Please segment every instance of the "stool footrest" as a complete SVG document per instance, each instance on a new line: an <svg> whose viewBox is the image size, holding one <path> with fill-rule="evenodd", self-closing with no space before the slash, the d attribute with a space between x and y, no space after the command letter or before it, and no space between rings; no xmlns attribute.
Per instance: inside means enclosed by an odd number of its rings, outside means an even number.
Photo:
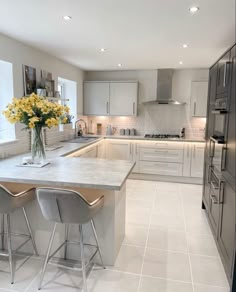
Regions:
<svg viewBox="0 0 236 292"><path fill-rule="evenodd" d="M71 241L65 241L59 245L56 249L48 258L48 259L47 263L53 265L60 267L66 268L68 269L81 271L83 269L74 267L76 268L69 267L65 265L56 263L51 260L60 249L64 246L68 244L74 244L78 245L80 244L79 242ZM88 244L84 243L84 245L91 246L91 247L95 247L96 249L95 251L88 260L88 261L85 266L87 268L98 252L98 247L96 245Z"/></svg>

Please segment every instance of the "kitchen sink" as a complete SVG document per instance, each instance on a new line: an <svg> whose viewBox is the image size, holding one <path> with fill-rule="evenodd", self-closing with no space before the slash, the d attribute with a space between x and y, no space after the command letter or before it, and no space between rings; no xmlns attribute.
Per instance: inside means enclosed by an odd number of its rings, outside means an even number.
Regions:
<svg viewBox="0 0 236 292"><path fill-rule="evenodd" d="M99 138L96 137L79 137L69 140L64 140L61 142L74 143L87 143L95 140Z"/></svg>

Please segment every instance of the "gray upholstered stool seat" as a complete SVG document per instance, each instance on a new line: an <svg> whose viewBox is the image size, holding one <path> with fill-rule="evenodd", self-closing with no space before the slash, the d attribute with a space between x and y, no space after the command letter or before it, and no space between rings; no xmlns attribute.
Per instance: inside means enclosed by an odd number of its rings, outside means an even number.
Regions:
<svg viewBox="0 0 236 292"><path fill-rule="evenodd" d="M26 238L25 242L20 246L22 247L27 241L31 240L34 250L35 254L38 255L36 245L33 237L32 232L30 225L25 208L27 204L35 199L35 190L34 188L15 194L12 193L7 189L4 186L0 185L0 214L2 214L1 229L0 233L1 239L1 246L3 251L5 248L5 233L7 236L7 249L8 249L7 253L0 253L0 255L9 257L9 261L11 277L11 283L15 282L14 281L14 273L12 253L12 248L11 239L12 235L19 236ZM11 230L10 214L18 209L22 209L29 235L22 234L16 233L12 233ZM4 225L5 217L7 222L6 227L6 233L5 231L5 223Z"/></svg>
<svg viewBox="0 0 236 292"><path fill-rule="evenodd" d="M93 219L95 216L103 206L104 202L104 196L99 197L94 201L90 203L79 193L75 191L55 188L37 188L36 193L37 193L37 197L42 213L46 220L54 222L54 227L51 236L41 275L39 286L40 290L47 264L54 255L63 247L65 247L64 254L64 259L67 259L67 245L71 243L76 243L68 241L68 236L69 224L78 224L80 241L76 242L80 245L80 250L82 269L83 279L83 286L84 292L87 292L87 286L86 279L87 267L96 254L99 253L100 259L104 268L101 251L99 244ZM56 229L57 223L61 223L65 225L65 241L50 255L52 245ZM90 222L91 224L96 244L97 245L85 244L83 238L83 225ZM84 251L84 245L95 246L96 250L90 258L87 263L85 262Z"/></svg>

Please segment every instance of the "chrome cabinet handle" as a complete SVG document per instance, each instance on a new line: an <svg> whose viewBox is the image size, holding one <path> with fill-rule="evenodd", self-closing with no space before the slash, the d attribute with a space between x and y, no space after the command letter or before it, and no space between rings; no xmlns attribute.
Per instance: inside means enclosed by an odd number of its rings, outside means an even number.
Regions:
<svg viewBox="0 0 236 292"><path fill-rule="evenodd" d="M226 75L227 67L227 63L225 63L224 66L224 72L223 83L223 87L227 86L226 85Z"/></svg>
<svg viewBox="0 0 236 292"><path fill-rule="evenodd" d="M211 182L211 176L212 166L209 165L208 168L208 179L207 180L210 185Z"/></svg>
<svg viewBox="0 0 236 292"><path fill-rule="evenodd" d="M109 113L109 102L106 103L107 107L107 113Z"/></svg>
<svg viewBox="0 0 236 292"><path fill-rule="evenodd" d="M226 164L226 149L227 151L226 147L222 147L221 162L221 170L225 170Z"/></svg>
<svg viewBox="0 0 236 292"><path fill-rule="evenodd" d="M209 150L210 154L209 152L210 156L209 154L210 158L213 158L214 157L215 143L211 138L210 140L210 148ZM213 148L212 146L213 143Z"/></svg>
<svg viewBox="0 0 236 292"><path fill-rule="evenodd" d="M196 114L196 102L194 102L194 117Z"/></svg>

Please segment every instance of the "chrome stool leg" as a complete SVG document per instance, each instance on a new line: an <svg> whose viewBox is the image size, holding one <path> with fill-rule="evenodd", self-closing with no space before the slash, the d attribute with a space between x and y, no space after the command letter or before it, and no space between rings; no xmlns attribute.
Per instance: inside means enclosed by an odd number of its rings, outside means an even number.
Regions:
<svg viewBox="0 0 236 292"><path fill-rule="evenodd" d="M28 230L30 236L34 251L36 255L37 257L38 255L38 253L35 241L33 236L31 227L29 221L25 208L24 207L22 208L24 216Z"/></svg>
<svg viewBox="0 0 236 292"><path fill-rule="evenodd" d="M67 253L68 239L69 225L70 224L65 224L65 242L64 257L65 261L67 258Z"/></svg>
<svg viewBox="0 0 236 292"><path fill-rule="evenodd" d="M1 233L0 231L1 235L1 245L3 251L5 249L4 234L5 230L4 229L4 224L5 218L4 214L2 214L1 227Z"/></svg>
<svg viewBox="0 0 236 292"><path fill-rule="evenodd" d="M87 283L86 270L86 266L84 252L83 234L83 228L81 224L79 226L80 245L81 259L82 267L83 283L83 291L86 292L87 292Z"/></svg>
<svg viewBox="0 0 236 292"><path fill-rule="evenodd" d="M106 268L103 262L103 260L100 246L97 235L96 230L94 223L94 221L95 220L91 219L91 223L93 231L97 246L101 262L102 265L104 269Z"/></svg>
<svg viewBox="0 0 236 292"><path fill-rule="evenodd" d="M54 238L57 225L57 223L55 223L54 226L50 239L49 244L45 258L43 267L41 273L38 289L39 290L41 289L42 283L44 276L45 272L49 257L53 241Z"/></svg>
<svg viewBox="0 0 236 292"><path fill-rule="evenodd" d="M11 284L15 283L14 282L14 274L13 267L12 252L11 235L10 217L10 214L8 214L6 215L7 219L7 243L8 247L9 261L10 270L11 278Z"/></svg>

